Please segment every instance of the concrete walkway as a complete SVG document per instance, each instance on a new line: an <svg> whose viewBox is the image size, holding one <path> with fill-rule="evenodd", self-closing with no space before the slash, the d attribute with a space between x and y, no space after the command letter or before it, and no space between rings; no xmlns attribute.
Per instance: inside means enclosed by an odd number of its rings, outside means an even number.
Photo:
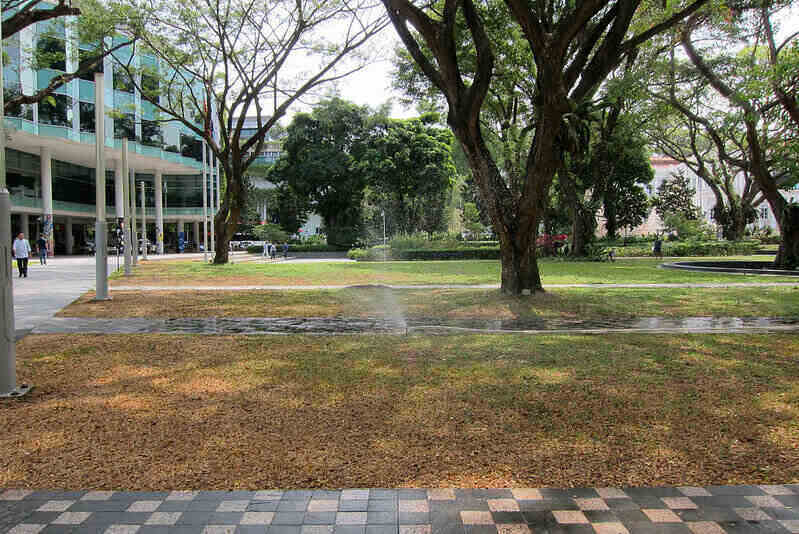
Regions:
<svg viewBox="0 0 799 534"><path fill-rule="evenodd" d="M0 491L0 531L15 534L84 532L110 534L188 533L331 534L524 534L547 533L645 534L656 533L709 534L768 532L778 534L799 533L799 485L627 488L525 489L384 489L221 491L165 491L143 492L109 491L80 491L62 492L19 490Z"/></svg>
<svg viewBox="0 0 799 534"><path fill-rule="evenodd" d="M399 335L412 333L429 334L462 333L547 335L558 334L655 333L751 333L799 331L799 318L733 317L689 317L677 319L656 317L641 317L633 319L575 320L552 319L516 320L457 319L408 319L389 317L246 317L108 318L54 317L32 329L33 334L189 334L224 335L244 334L249 335L318 334L329 335L356 334L388 334Z"/></svg>
<svg viewBox="0 0 799 534"><path fill-rule="evenodd" d="M18 333L27 331L45 322L61 309L89 290L95 288L96 275L95 258L87 256L62 256L48 259L48 265L39 265L38 259L30 259L27 278L18 278L14 268L13 288L15 327ZM116 268L116 257L109 258L109 272Z"/></svg>

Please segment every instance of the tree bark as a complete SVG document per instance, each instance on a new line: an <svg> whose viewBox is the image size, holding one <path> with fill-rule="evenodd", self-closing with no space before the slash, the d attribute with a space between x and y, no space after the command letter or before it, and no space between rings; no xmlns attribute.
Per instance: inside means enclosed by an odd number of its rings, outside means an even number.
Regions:
<svg viewBox="0 0 799 534"><path fill-rule="evenodd" d="M225 179L226 193L223 197L220 209L213 219L216 240L215 245L215 254L213 264L220 265L228 263L230 242L238 227L241 215L244 211L246 199L245 195L244 178L241 172L237 173L235 168L229 168L225 165L223 171Z"/></svg>
<svg viewBox="0 0 799 534"><path fill-rule="evenodd" d="M786 203L782 211L781 218L781 241L779 250L774 263L774 267L782 269L797 269L799 266L799 205Z"/></svg>

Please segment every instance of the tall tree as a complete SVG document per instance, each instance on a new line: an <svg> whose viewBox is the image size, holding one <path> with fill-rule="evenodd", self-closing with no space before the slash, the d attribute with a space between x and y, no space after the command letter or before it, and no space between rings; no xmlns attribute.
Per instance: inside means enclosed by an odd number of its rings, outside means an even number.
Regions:
<svg viewBox="0 0 799 534"><path fill-rule="evenodd" d="M323 84L340 79L362 67L365 59L355 54L387 24L364 0L349 2L338 0L232 0L222 3L211 0L145 0L137 2L129 1L138 7L138 17L131 25L131 32L167 69L156 88L141 88L142 71L120 57L134 82L140 85L142 97L167 119L177 122L204 141L219 161L225 180L221 209L215 214L216 245L215 264L228 262L228 246L246 206L246 172L263 148L267 135L294 102ZM256 131L244 131L246 116L257 117Z"/></svg>
<svg viewBox="0 0 799 534"><path fill-rule="evenodd" d="M714 195L716 202L712 212L713 218L721 227L724 238L733 241L743 238L746 225L755 220L756 207L765 200L756 183L752 180L749 171L732 165L720 155L707 129L718 139L724 139L724 146L741 154L745 140L745 130L735 116L708 117L708 121L704 126L655 100L653 107L652 119L646 127L647 136L655 147L662 153L683 164L707 184Z"/></svg>
<svg viewBox="0 0 799 534"><path fill-rule="evenodd" d="M287 187L298 195L309 199L313 208L322 218L329 243L344 247L349 246L357 240L361 229L360 207L367 181L365 173L357 166L367 149L370 110L336 98L319 103L310 114L302 113L296 115L288 127L288 134L283 143L283 154L270 173L270 180Z"/></svg>
<svg viewBox="0 0 799 534"><path fill-rule="evenodd" d="M696 191L691 187L689 178L680 170L672 174L672 176L660 183L657 190L657 194L653 200L653 205L659 217L663 220L672 215L678 215L687 220L698 220L701 216L699 209L693 201Z"/></svg>
<svg viewBox="0 0 799 534"><path fill-rule="evenodd" d="M535 73L519 61L517 67L524 75L535 79L535 95L532 101L532 142L525 158L523 180L518 189L511 187L486 143L480 120L488 92L495 84L495 58L497 43L486 30L486 9L470 0L447 0L435 5L418 5L412 0L382 0L390 18L409 53L427 78L442 92L447 103L447 121L464 150L500 243L502 267L502 291L513 294L543 290L535 254L536 233L553 178L570 146L566 125L578 107L594 98L607 76L642 43L680 22L708 1L652 3L635 0L565 2L549 1L505 0L501 13L517 24L532 55ZM463 21L474 54L458 54L461 35L457 33L458 21Z"/></svg>
<svg viewBox="0 0 799 534"><path fill-rule="evenodd" d="M431 233L445 227L444 212L446 201L445 194L454 184L456 172L451 153L452 135L449 130L425 123L424 119L410 119L406 120L382 119L373 124L369 131L366 149L357 165L363 173L371 191L370 201L391 214L392 233L411 233L421 230Z"/></svg>
<svg viewBox="0 0 799 534"><path fill-rule="evenodd" d="M714 134L714 124L707 116L712 110L706 101L698 111L685 106L672 88L668 101L685 116L703 127L716 146L720 158L751 176L776 216L781 233L781 244L774 263L776 267L791 268L799 265L799 206L788 203L781 190L796 183L799 178L799 114L797 108L796 50L799 33L793 33L779 44L775 41L774 20L789 2L757 3L752 6L745 5L721 18L699 13L692 15L679 33L679 42L695 72L710 86L743 127L743 142L732 146L725 138ZM742 52L732 57L719 51L719 47L740 47Z"/></svg>

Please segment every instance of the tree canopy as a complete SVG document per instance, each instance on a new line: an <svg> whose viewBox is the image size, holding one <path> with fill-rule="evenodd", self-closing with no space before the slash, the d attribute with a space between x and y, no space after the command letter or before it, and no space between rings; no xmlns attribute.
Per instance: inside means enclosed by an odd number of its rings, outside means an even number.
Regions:
<svg viewBox="0 0 799 534"><path fill-rule="evenodd" d="M161 66L156 87L144 87L140 80L149 67L138 66L127 57L118 58L140 89L142 96L166 120L176 121L187 131L201 139L220 163L225 181L221 208L214 218L217 238L215 263L227 263L229 241L235 232L246 204L245 174L263 149L266 137L293 104L322 85L342 78L362 67L367 58L358 54L367 42L387 24L364 0L349 2L338 0L232 0L222 3L204 0L198 3L185 0L128 0L136 9L137 17L131 19L130 31L146 51L156 56ZM247 117L254 118L255 126L246 126Z"/></svg>
<svg viewBox="0 0 799 534"><path fill-rule="evenodd" d="M535 238L553 180L567 153L576 149L576 138L570 134L581 119L579 109L597 98L607 77L651 38L673 27L707 4L709 0L657 2L634 0L568 2L512 0L476 4L471 0L447 0L431 5L408 0L382 0L387 12L408 53L424 75L443 96L447 107L447 121L466 154L482 200L500 242L502 265L502 291L515 294L542 290L535 254ZM509 173L503 173L497 159L488 147L482 120L489 93L495 89L499 95L506 70L497 65L509 65L519 77L534 80L529 117L524 125L530 132L530 146L523 158L524 168L517 187ZM521 35L523 56L507 58L503 42L513 41L513 35ZM508 20L516 31L496 36L489 29L494 20ZM468 53L461 53L463 40L469 40Z"/></svg>

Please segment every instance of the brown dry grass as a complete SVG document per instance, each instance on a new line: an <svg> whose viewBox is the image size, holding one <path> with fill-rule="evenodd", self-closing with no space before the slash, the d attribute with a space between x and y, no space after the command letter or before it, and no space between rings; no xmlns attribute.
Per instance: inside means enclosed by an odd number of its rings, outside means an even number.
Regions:
<svg viewBox="0 0 799 534"><path fill-rule="evenodd" d="M137 335L133 336L29 336L18 344L19 379L34 383L37 389L23 401L0 403L0 449L0 487L115 489L449 486L603 486L732 483L783 483L799 481L799 337L790 334L718 336L591 336L299 337Z"/></svg>

